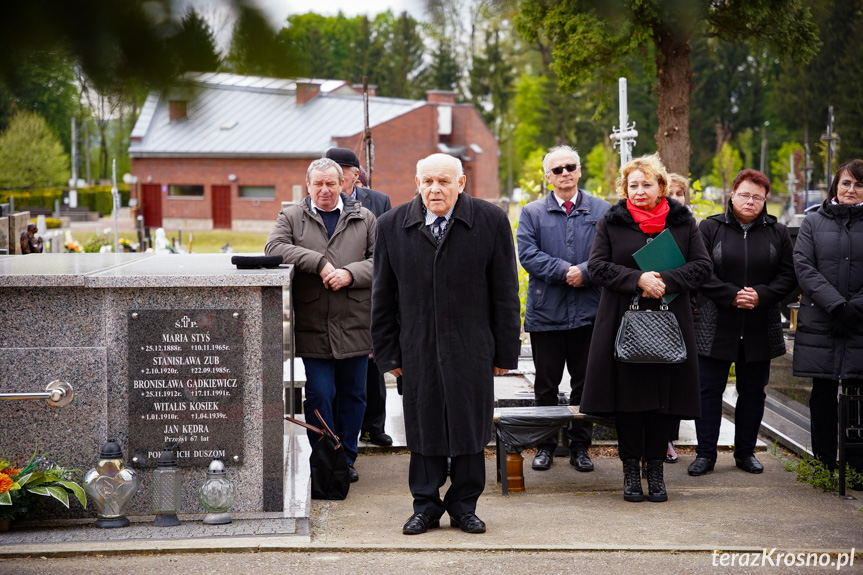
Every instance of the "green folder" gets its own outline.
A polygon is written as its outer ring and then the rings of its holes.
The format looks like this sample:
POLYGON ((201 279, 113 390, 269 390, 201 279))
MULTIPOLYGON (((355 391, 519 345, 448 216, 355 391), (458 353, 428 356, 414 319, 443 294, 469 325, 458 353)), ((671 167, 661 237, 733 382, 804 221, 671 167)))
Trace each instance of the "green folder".
MULTIPOLYGON (((667 228, 632 255, 641 270, 659 272, 680 267, 687 263, 670 231, 667 228)), ((665 300, 669 303, 675 299, 678 294, 665 294, 665 300)))

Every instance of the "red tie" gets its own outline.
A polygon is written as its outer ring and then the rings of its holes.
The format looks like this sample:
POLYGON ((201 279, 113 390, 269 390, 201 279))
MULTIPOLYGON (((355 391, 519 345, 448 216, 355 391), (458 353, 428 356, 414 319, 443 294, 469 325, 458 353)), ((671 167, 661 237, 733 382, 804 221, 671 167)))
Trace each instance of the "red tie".
POLYGON ((572 209, 574 205, 572 201, 564 201, 562 204, 563 208, 565 209, 567 214, 570 214, 572 209))

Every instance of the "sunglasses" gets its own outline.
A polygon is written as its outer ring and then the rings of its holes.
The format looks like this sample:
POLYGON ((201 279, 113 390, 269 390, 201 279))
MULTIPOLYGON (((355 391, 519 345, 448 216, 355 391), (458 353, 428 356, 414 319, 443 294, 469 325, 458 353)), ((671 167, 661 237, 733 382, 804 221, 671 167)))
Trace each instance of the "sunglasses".
POLYGON ((564 170, 571 173, 576 171, 579 167, 577 163, 573 163, 562 166, 555 167, 550 169, 550 172, 556 175, 561 175, 564 170))

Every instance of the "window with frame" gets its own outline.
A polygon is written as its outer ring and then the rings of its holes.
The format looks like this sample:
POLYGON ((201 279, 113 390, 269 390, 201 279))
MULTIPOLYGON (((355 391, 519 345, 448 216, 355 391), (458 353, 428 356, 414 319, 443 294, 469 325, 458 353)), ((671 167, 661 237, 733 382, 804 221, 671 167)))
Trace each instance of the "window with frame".
POLYGON ((204 185, 171 185, 169 188, 169 196, 176 197, 204 197, 204 185))
POLYGON ((239 197, 244 198, 254 198, 275 199, 275 186, 239 186, 239 197))

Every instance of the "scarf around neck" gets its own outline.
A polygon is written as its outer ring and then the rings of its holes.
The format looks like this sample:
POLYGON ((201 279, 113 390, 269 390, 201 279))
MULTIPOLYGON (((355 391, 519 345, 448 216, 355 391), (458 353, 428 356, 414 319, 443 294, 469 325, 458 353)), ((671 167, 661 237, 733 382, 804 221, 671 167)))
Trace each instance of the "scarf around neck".
POLYGON ((665 227, 666 218, 670 210, 667 200, 663 197, 655 208, 649 211, 636 207, 628 198, 625 205, 635 221, 644 233, 652 234, 661 232, 665 227))

